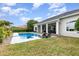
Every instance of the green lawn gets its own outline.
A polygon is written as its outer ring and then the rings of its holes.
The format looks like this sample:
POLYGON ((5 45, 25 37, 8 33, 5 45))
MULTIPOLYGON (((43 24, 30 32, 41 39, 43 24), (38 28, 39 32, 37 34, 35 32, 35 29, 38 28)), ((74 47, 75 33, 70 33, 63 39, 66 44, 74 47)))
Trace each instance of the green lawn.
POLYGON ((67 55, 68 56, 72 55, 73 56, 77 55, 75 56, 79 56, 79 38, 75 38, 65 37, 52 37, 54 38, 49 38, 45 39, 35 40, 28 42, 16 44, 3 46, 4 47, 0 47, 0 55, 7 55, 11 56, 9 55, 16 56, 25 56, 23 55, 28 56, 57 56, 55 55, 62 56, 62 55, 65 56, 67 55))

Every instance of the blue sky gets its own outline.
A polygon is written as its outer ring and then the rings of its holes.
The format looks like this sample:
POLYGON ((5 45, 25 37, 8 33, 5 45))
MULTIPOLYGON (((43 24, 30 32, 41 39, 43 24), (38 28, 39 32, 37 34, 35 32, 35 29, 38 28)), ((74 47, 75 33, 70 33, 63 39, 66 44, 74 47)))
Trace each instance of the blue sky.
POLYGON ((11 22, 15 25, 17 26, 21 25, 25 25, 26 24, 28 20, 33 19, 39 21, 39 22, 44 20, 50 17, 52 17, 59 14, 69 11, 77 9, 79 9, 79 3, 0 3, 0 19, 5 20, 7 20, 11 22))

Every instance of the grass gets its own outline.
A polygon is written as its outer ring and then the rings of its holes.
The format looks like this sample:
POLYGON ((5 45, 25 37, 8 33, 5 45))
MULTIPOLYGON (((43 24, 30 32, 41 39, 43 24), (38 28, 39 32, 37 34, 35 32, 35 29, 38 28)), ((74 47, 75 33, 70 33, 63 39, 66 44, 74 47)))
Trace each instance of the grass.
POLYGON ((5 45, 0 48, 0 55, 9 56, 79 56, 79 38, 64 37, 55 37, 51 38, 46 38, 38 40, 34 40, 29 42, 22 43, 10 45, 5 45))

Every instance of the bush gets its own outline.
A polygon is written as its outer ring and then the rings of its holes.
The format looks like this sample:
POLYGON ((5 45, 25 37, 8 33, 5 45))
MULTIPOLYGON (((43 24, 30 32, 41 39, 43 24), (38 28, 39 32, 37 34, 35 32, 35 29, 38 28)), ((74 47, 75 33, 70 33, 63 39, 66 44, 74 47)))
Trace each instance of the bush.
POLYGON ((26 32, 26 30, 11 30, 14 32, 26 32))
POLYGON ((0 43, 2 43, 4 35, 3 33, 3 29, 4 28, 0 27, 0 43))
POLYGON ((3 37, 0 33, 0 43, 2 43, 3 39, 3 37))
POLYGON ((8 21, 2 20, 0 20, 0 43, 2 43, 3 39, 4 39, 10 36, 11 34, 10 26, 12 23, 8 21))
POLYGON ((26 32, 27 31, 25 27, 23 30, 23 28, 13 27, 11 28, 13 32, 26 32))
POLYGON ((4 31, 4 33, 5 37, 3 38, 6 38, 10 36, 12 32, 11 31, 9 28, 5 28, 4 31))
POLYGON ((2 43, 3 39, 4 39, 10 36, 11 34, 11 30, 7 28, 1 27, 0 28, 0 43, 2 43))
POLYGON ((79 18, 78 18, 75 24, 75 28, 78 32, 79 30, 79 18))
POLYGON ((2 37, 1 39, 0 37, 0 43, 4 42, 3 41, 2 37))

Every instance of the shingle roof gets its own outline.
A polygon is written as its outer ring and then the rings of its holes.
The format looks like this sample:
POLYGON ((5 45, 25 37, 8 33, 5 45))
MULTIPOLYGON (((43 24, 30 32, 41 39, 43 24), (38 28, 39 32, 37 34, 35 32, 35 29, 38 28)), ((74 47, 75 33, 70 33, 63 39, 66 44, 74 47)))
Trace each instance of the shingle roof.
POLYGON ((66 15, 76 13, 74 12, 79 12, 79 9, 74 10, 70 11, 69 11, 58 15, 53 17, 51 17, 47 19, 40 22, 38 23, 46 22, 44 21, 49 21, 53 19, 59 18, 66 15))

